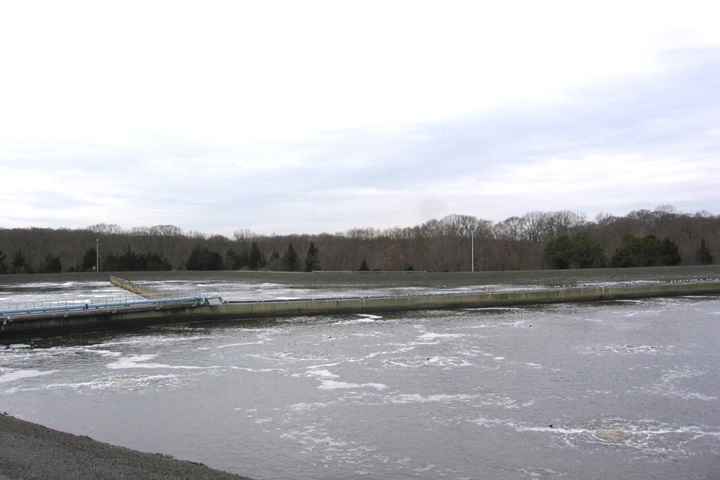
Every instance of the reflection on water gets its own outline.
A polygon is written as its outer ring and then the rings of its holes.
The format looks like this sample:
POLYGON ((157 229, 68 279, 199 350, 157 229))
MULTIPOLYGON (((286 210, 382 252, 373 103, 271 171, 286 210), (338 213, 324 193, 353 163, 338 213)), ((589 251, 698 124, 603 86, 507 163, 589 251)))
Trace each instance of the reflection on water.
POLYGON ((502 309, 427 312, 386 315, 346 315, 158 327, 131 333, 99 334, 0 349, 0 402, 4 411, 51 427, 142 450, 165 453, 256 478, 482 478, 497 479, 566 477, 571 478, 711 478, 720 468, 720 354, 717 324, 720 313, 720 299, 707 297, 502 309))

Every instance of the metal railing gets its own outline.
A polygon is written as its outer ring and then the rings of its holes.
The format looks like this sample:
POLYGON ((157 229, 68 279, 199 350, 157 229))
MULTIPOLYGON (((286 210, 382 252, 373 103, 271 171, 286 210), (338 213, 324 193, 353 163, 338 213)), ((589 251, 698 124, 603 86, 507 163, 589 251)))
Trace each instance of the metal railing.
POLYGON ((213 300, 217 300, 221 303, 225 302, 220 296, 192 295, 190 296, 174 296, 152 299, 139 299, 130 296, 88 300, 45 301, 18 303, 0 306, 0 317, 13 318, 17 316, 51 313, 57 313, 87 310, 116 309, 139 307, 167 306, 174 304, 189 304, 204 305, 208 304, 213 300))

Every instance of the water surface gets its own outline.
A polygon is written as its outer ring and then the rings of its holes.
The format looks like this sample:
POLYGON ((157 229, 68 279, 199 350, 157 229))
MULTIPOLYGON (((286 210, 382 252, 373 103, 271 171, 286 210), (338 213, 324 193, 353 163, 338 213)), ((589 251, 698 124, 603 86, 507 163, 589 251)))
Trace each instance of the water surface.
MULTIPOLYGON (((295 318, 240 323, 226 322, 150 328, 134 332, 78 336, 36 344, 19 344, 0 350, 0 409, 19 417, 65 431, 140 450, 168 454, 259 479, 419 478, 496 479, 535 478, 715 478, 720 468, 720 300, 716 297, 681 298, 515 308, 403 313, 384 316, 356 315, 295 318)), ((274 287, 265 285, 267 296, 291 294, 274 287)), ((92 295, 93 285, 81 287, 92 295)))

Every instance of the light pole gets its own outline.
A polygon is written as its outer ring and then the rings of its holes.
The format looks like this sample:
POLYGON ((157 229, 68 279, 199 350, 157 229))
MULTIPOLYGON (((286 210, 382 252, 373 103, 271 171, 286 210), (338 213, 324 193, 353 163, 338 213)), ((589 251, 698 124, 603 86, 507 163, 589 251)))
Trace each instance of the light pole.
POLYGON ((99 239, 96 239, 96 273, 99 273, 100 269, 99 262, 99 239))
POLYGON ((473 230, 470 231, 471 235, 471 272, 475 273, 474 272, 474 234, 473 230))
POLYGON ((469 226, 471 225, 466 225, 465 228, 466 228, 466 232, 470 233, 471 239, 471 272, 474 272, 474 229, 469 226))

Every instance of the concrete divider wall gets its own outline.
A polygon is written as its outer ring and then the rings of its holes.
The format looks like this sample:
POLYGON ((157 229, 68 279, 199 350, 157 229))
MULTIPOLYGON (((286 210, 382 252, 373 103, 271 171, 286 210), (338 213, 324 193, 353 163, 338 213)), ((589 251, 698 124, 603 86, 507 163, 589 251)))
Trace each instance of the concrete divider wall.
POLYGON ((720 282, 669 284, 655 285, 637 285, 610 287, 596 287, 553 289, 457 295, 433 295, 310 300, 275 301, 231 303, 198 308, 196 314, 202 316, 206 311, 209 317, 242 319, 281 316, 333 314, 375 313, 422 310, 468 308, 594 301, 625 299, 661 296, 715 294, 720 294, 720 282))
POLYGON ((111 275, 110 281, 113 285, 148 299, 154 299, 161 298, 164 294, 157 290, 144 286, 138 285, 137 283, 117 277, 111 275))
POLYGON ((3 320, 0 324, 0 340, 7 340, 12 339, 65 334, 69 333, 119 329, 182 322, 185 315, 193 310, 193 307, 186 306, 182 308, 164 310, 155 308, 133 309, 127 309, 116 313, 111 310, 96 310, 75 312, 66 315, 60 314, 25 319, 3 320))
POLYGON ((652 284, 530 290, 472 294, 450 294, 388 297, 369 297, 226 303, 213 305, 179 305, 129 310, 81 311, 76 313, 21 320, 0 319, 0 341, 12 338, 28 338, 34 335, 55 334, 76 331, 86 331, 209 320, 243 320, 255 318, 343 314, 375 314, 404 311, 470 308, 629 299, 664 296, 720 294, 720 282, 684 282, 680 283, 652 284))

